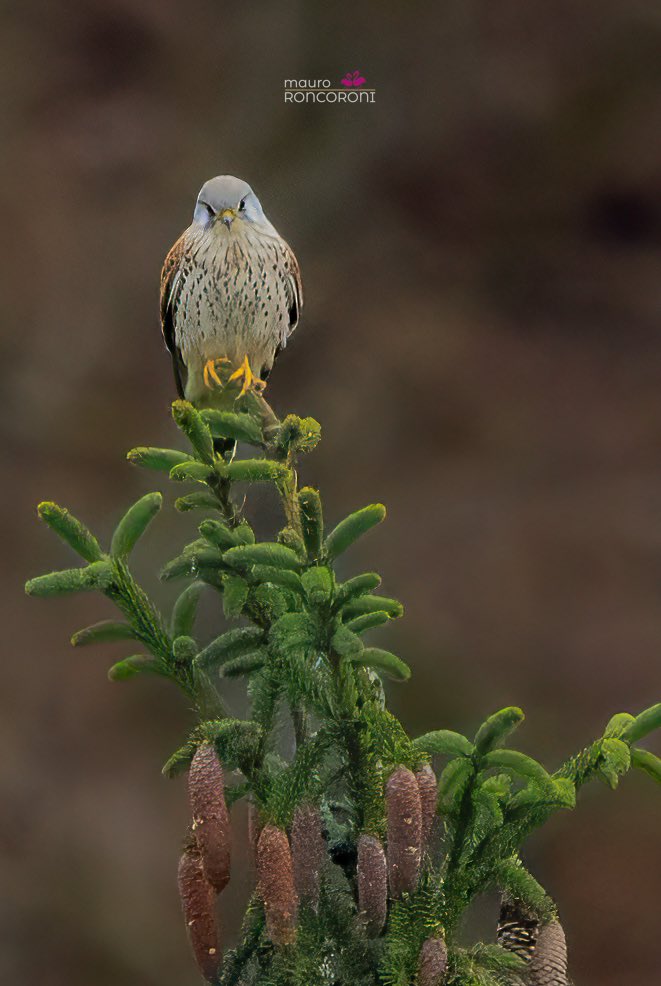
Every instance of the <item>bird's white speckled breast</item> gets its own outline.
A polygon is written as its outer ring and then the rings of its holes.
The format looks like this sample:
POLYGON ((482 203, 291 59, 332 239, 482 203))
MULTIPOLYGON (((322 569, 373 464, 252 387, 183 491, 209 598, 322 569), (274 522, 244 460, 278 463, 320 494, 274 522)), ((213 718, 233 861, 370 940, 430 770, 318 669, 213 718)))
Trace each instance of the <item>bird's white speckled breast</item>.
POLYGON ((227 357, 237 368, 247 355, 254 372, 259 376, 272 365, 276 349, 285 343, 289 330, 288 312, 292 302, 286 244, 280 239, 260 233, 237 219, 230 230, 217 223, 207 230, 192 227, 187 231, 185 249, 179 274, 181 279, 176 291, 176 305, 173 315, 176 342, 189 371, 187 395, 192 400, 203 387, 202 372, 206 360, 227 357))

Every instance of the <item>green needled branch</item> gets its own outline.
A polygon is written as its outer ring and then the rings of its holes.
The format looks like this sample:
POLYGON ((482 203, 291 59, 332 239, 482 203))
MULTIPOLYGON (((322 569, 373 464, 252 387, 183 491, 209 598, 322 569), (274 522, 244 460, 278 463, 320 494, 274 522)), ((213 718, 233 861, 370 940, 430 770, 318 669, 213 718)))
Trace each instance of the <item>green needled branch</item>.
POLYGON ((319 492, 298 484, 297 460, 317 446, 321 429, 315 420, 290 415, 280 422, 262 398, 249 394, 230 411, 198 410, 183 400, 173 404, 173 418, 189 445, 185 450, 139 447, 128 452, 129 461, 190 488, 174 501, 179 512, 202 513, 195 538, 161 569, 161 579, 184 584, 167 622, 131 573, 131 557, 162 507, 161 493, 146 493, 121 518, 107 551, 81 522, 55 503, 41 503, 38 514, 85 564, 29 580, 26 592, 43 597, 97 589, 115 603, 123 619, 102 621, 73 634, 74 646, 124 640, 134 652, 109 669, 110 679, 121 682, 148 672, 172 680, 194 709, 190 731, 162 768, 167 777, 188 773, 191 821, 179 867, 179 884, 191 945, 201 974, 217 986, 286 986, 315 983, 337 986, 494 986, 539 981, 552 961, 558 985, 566 981, 566 949, 554 902, 521 862, 520 851, 528 835, 560 809, 573 809, 578 789, 596 777, 613 789, 632 767, 661 782, 661 759, 637 745, 661 725, 661 705, 614 716, 598 739, 551 774, 533 758, 504 745, 524 720, 521 709, 508 707, 488 717, 472 739, 444 727, 413 740, 385 705, 384 680, 406 681, 412 672, 399 656, 365 641, 365 635, 403 615, 401 603, 378 592, 381 577, 370 571, 339 581, 335 561, 386 518, 382 504, 363 506, 327 531, 319 492), (248 802, 251 844, 258 877, 237 948, 229 950, 216 926, 215 901, 230 877, 230 806, 242 798, 248 802), (494 887, 504 894, 497 944, 460 945, 457 933, 475 897, 494 887), (271 485, 282 506, 283 526, 270 540, 258 542, 242 507, 254 484, 271 485), (197 607, 206 592, 218 600, 219 630, 212 640, 196 638, 197 607), (224 699, 226 679, 244 678, 251 704, 248 719, 233 716, 224 699), (295 742, 290 760, 282 758, 277 741, 283 721, 293 727, 295 742), (248 456, 234 454, 236 443, 252 447, 248 456))

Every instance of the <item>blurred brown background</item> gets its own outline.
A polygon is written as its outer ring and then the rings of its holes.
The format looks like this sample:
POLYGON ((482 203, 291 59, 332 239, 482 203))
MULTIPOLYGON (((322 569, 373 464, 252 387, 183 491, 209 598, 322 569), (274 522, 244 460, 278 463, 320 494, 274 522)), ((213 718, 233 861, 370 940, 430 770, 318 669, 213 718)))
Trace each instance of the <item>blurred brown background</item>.
MULTIPOLYGON (((661 697, 661 276, 661 8, 652 0, 378 2, 339 6, 297 2, 221 5, 211 0, 93 0, 64 3, 40 0, 3 6, 0 57, 3 139, 1 161, 4 482, 2 756, 2 900, 0 981, 48 986, 178 986, 195 982, 175 892, 175 867, 187 815, 184 784, 163 781, 158 768, 185 734, 189 716, 177 695, 151 681, 112 687, 104 676, 114 654, 70 650, 70 632, 111 612, 102 598, 81 597, 50 603, 24 599, 22 580, 72 558, 36 521, 34 504, 47 497, 68 505, 105 537, 128 502, 165 481, 129 468, 122 455, 133 444, 175 441, 167 410, 174 390, 157 323, 157 283, 162 256, 189 219, 199 185, 215 173, 234 173, 251 180, 273 221, 299 253, 307 292, 303 325, 277 367, 269 393, 277 409, 313 414, 323 422, 325 441, 305 465, 304 481, 321 485, 330 520, 376 498, 388 504, 390 521, 355 550, 350 562, 382 571, 385 590, 404 599, 408 614, 387 639, 416 669, 412 683, 391 692, 392 702, 414 734, 441 725, 469 731, 504 702, 522 704, 530 718, 518 738, 552 767, 599 732, 613 711, 640 709, 661 697), (338 78, 356 67, 378 91, 375 106, 284 105, 283 78, 338 78)), ((660 982, 659 901, 661 798, 649 780, 636 774, 614 794, 597 785, 528 845, 527 859, 557 899, 568 931, 577 986, 651 986, 660 982)), ((138 558, 138 570, 164 606, 173 595, 152 574, 192 530, 192 520, 165 512, 138 558)), ((221 908, 228 929, 235 929, 245 887, 221 908)), ((265 530, 277 517, 267 496, 258 510, 265 530)))

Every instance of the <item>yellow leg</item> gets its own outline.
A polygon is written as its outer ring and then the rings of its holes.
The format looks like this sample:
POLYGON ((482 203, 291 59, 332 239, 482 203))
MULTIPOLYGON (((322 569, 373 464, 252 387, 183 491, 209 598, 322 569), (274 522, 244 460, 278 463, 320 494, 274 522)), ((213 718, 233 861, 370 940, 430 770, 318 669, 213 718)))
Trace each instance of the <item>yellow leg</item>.
POLYGON ((219 376, 216 367, 231 362, 225 357, 210 359, 204 364, 203 375, 204 383, 207 388, 212 389, 216 386, 223 387, 222 381, 219 376))
POLYGON ((230 375, 228 383, 237 380, 242 380, 241 392, 239 396, 243 396, 248 390, 253 390, 260 395, 266 387, 266 382, 258 378, 254 375, 249 362, 248 356, 246 355, 243 362, 239 368, 230 375))

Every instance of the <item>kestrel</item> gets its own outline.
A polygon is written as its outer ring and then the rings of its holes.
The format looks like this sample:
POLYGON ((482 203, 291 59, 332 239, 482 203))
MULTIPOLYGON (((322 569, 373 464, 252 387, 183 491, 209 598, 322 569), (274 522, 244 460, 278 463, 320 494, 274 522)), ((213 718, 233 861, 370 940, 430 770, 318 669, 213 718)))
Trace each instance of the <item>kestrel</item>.
POLYGON ((298 324, 303 298, 299 265, 293 252, 266 217, 257 196, 246 182, 233 176, 218 176, 206 182, 198 195, 192 221, 167 254, 161 274, 161 322, 164 341, 172 356, 178 394, 199 406, 211 406, 221 402, 223 393, 231 382, 240 387, 240 395, 251 389, 261 394, 276 357, 298 324))

